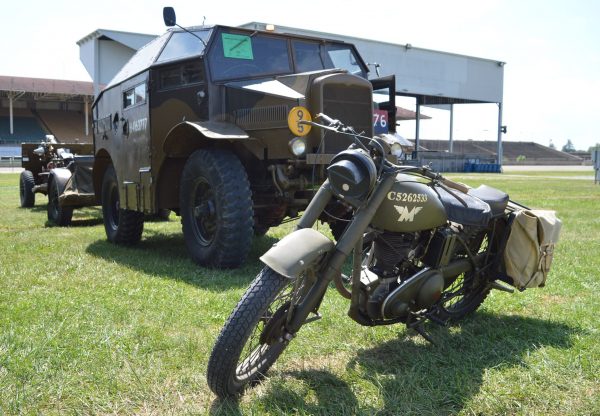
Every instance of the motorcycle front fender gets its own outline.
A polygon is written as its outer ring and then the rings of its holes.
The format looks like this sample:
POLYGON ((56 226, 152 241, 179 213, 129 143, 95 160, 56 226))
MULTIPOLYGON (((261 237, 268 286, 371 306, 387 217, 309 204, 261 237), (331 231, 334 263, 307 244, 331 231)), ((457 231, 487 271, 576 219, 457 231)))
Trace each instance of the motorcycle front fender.
POLYGON ((294 231, 272 246, 260 259, 266 265, 276 272, 288 278, 296 278, 309 266, 321 256, 331 250, 334 246, 333 242, 322 234, 315 230, 310 228, 305 228, 294 231))

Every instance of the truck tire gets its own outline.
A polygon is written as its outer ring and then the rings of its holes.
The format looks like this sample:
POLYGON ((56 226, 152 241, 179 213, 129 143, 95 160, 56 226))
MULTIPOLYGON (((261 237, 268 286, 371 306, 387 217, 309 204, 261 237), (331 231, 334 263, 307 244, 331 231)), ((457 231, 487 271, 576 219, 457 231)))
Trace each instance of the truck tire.
POLYGON ((23 208, 29 207, 33 207, 35 203, 35 195, 33 192, 33 187, 35 186, 35 182, 32 171, 27 170, 23 170, 20 175, 20 206, 23 208))
POLYGON ((48 194, 47 216, 49 221, 59 226, 67 226, 71 224, 73 209, 72 207, 61 207, 59 201, 59 197, 62 191, 59 187, 58 180, 54 179, 50 183, 48 194))
POLYGON ((180 206, 184 238, 191 257, 198 265, 219 268, 235 268, 244 263, 249 252, 253 235, 253 213, 250 186, 246 172, 238 157, 226 150, 216 149, 200 149, 193 153, 187 161, 183 170, 180 189, 180 206))
POLYGON ((120 207, 119 188, 116 173, 112 164, 106 171, 103 178, 101 199, 102 205, 103 220, 108 241, 116 244, 129 245, 134 244, 140 241, 143 229, 143 213, 137 211, 122 209, 120 207))

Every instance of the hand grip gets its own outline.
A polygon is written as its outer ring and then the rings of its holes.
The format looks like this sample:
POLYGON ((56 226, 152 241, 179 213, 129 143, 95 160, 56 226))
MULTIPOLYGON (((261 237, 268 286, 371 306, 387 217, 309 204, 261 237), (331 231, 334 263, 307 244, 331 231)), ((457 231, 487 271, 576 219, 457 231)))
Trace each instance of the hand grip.
POLYGON ((448 187, 459 191, 464 193, 468 193, 469 189, 472 189, 468 185, 458 182, 453 181, 447 178, 442 178, 441 183, 448 187))

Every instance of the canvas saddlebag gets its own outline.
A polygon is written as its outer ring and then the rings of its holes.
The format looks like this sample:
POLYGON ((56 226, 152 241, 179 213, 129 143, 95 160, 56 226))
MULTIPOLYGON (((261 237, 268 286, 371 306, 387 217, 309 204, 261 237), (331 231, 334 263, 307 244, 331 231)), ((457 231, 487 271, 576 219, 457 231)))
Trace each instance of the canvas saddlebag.
POLYGON ((552 263, 555 245, 558 241, 562 223, 556 216, 555 211, 522 209, 514 212, 514 217, 504 253, 504 263, 507 275, 512 278, 514 287, 521 289, 544 286, 552 263))

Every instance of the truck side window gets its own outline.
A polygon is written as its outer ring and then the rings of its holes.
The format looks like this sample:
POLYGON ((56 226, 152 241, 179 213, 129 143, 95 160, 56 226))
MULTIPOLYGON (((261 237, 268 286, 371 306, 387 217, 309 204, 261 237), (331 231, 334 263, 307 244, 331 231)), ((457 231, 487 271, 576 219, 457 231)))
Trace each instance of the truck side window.
POLYGON ((143 83, 127 90, 123 94, 123 109, 125 109, 144 102, 146 101, 146 85, 147 84, 143 83))
POLYGON ((201 61, 196 61, 187 63, 173 67, 165 68, 160 71, 160 89, 166 89, 175 88, 187 85, 202 83, 204 80, 201 61))
POLYGON ((318 43, 301 41, 293 41, 294 59, 297 72, 305 72, 325 69, 320 55, 320 47, 318 43))

